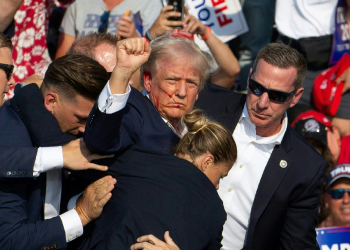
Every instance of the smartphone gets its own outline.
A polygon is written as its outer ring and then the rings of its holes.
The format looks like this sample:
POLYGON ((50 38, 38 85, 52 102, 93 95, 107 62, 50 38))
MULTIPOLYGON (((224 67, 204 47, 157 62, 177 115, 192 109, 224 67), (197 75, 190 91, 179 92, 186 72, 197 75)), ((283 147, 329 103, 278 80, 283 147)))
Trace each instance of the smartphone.
POLYGON ((173 11, 178 12, 182 13, 181 14, 181 17, 171 18, 169 18, 169 20, 180 21, 182 21, 184 17, 184 8, 185 0, 167 0, 167 5, 171 5, 175 7, 174 8, 173 11))

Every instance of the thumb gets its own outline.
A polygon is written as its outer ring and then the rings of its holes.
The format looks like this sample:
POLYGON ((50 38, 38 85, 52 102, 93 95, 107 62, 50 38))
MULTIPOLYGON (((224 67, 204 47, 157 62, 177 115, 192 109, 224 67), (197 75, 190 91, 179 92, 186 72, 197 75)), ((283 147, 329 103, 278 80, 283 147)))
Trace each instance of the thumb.
POLYGON ((177 245, 175 244, 170 236, 170 235, 169 231, 166 231, 164 235, 165 242, 169 245, 172 246, 176 246, 177 248, 177 245))
POLYGON ((340 83, 345 81, 348 73, 348 70, 345 70, 337 79, 336 77, 336 81, 335 79, 337 85, 340 84, 340 83))

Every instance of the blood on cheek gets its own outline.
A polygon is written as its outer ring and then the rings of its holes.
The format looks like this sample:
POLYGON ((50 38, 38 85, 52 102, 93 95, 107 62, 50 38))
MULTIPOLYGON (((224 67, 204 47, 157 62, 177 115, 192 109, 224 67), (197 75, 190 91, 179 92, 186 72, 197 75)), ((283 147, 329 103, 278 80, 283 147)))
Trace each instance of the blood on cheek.
MULTIPOLYGON (((184 105, 182 103, 175 101, 175 99, 171 96, 173 95, 171 95, 161 88, 160 87, 161 91, 162 91, 172 100, 174 104, 177 104, 175 105, 179 108, 182 106, 180 105, 184 105)), ((161 104, 162 106, 167 107, 172 107, 174 106, 170 106, 163 104, 161 104)))

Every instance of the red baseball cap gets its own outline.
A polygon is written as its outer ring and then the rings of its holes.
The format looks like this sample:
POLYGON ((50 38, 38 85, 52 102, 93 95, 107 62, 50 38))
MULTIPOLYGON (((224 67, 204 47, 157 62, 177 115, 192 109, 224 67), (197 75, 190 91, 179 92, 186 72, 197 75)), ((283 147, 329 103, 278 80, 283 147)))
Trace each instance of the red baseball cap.
POLYGON ((348 53, 344 53, 340 60, 335 65, 324 71, 315 79, 312 93, 313 97, 313 101, 315 106, 317 110, 325 114, 333 116, 336 114, 339 107, 342 95, 342 91, 344 86, 344 81, 337 85, 335 81, 346 69, 350 67, 350 57, 348 53))

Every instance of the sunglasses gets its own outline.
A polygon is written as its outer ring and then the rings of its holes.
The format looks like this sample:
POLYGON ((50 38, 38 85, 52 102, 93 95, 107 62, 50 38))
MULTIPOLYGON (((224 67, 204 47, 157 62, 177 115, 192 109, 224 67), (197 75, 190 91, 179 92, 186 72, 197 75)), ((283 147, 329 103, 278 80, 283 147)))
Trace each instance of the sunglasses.
POLYGON ((98 28, 98 32, 101 33, 106 33, 108 28, 108 23, 109 19, 110 11, 106 11, 101 15, 100 19, 100 23, 101 22, 98 28))
POLYGON ((7 77, 8 82, 11 78, 14 68, 14 66, 9 64, 4 64, 0 63, 0 68, 3 69, 7 77))
POLYGON ((328 192, 334 200, 335 199, 339 199, 343 198, 343 197, 346 191, 350 197, 350 189, 344 190, 346 189, 336 189, 334 190, 329 190, 328 192))
POLYGON ((270 101, 277 103, 284 103, 288 97, 295 93, 297 89, 289 93, 276 90, 273 90, 265 88, 263 85, 251 78, 251 74, 249 77, 249 88, 255 95, 260 96, 265 92, 267 93, 270 101))

